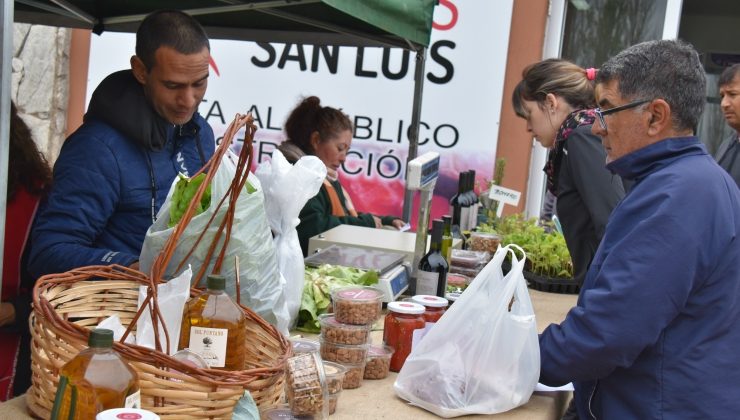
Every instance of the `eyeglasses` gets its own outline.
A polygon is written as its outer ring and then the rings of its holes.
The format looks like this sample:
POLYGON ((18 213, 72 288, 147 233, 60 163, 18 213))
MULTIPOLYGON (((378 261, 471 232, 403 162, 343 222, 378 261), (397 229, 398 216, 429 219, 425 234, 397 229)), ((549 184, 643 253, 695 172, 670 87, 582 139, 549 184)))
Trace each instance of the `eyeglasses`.
POLYGON ((607 130, 607 125, 604 116, 608 115, 629 109, 634 108, 643 104, 651 102, 651 100, 647 99, 641 99, 619 106, 611 108, 606 110, 602 110, 599 108, 594 109, 594 112, 598 118, 601 125, 606 132, 607 130))

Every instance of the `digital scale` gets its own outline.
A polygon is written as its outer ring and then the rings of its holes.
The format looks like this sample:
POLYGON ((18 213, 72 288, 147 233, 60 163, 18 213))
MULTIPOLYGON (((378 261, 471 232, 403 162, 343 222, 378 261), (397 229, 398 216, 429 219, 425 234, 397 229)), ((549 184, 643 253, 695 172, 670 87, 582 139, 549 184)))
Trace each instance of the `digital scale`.
POLYGON ((376 287, 384 293, 383 302, 390 302, 396 300, 409 286, 410 268, 408 264, 404 262, 405 255, 400 253, 342 245, 331 245, 304 259, 306 266, 317 267, 323 264, 329 264, 366 270, 375 270, 380 278, 376 287))

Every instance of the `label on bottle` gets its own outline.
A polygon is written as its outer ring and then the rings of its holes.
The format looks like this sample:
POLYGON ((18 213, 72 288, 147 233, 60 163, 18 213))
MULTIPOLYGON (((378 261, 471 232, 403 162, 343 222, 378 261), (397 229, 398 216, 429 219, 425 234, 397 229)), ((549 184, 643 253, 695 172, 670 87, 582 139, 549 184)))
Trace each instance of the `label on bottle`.
POLYGON ((228 333, 228 329, 198 327, 192 326, 190 332, 189 349, 200 355, 205 360, 209 367, 225 367, 228 333))
POLYGON ((137 391, 127 396, 125 400, 124 408, 133 408, 137 409, 142 407, 141 406, 140 390, 137 390, 137 391))
POLYGON ((416 294, 425 295, 437 295, 437 288, 439 280, 439 273, 435 272, 430 272, 421 270, 417 270, 416 294))

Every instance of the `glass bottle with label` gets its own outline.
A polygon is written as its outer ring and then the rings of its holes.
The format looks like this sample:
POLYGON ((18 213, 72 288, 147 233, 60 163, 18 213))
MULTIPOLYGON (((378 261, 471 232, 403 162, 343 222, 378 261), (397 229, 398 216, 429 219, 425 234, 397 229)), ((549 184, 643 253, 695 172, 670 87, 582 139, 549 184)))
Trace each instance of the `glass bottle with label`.
POLYGON ((202 357, 211 368, 230 370, 243 370, 245 361, 246 318, 242 310, 225 292, 225 277, 211 274, 207 279, 207 290, 187 302, 182 321, 179 349, 188 348, 202 357))
POLYGON ((475 183, 476 171, 472 169, 468 171, 468 189, 467 187, 468 200, 470 204, 468 227, 469 230, 473 230, 477 227, 478 215, 478 211, 480 207, 480 203, 479 198, 475 191, 475 183))
POLYGON ((113 334, 111 330, 98 328, 91 331, 88 340, 88 348, 83 350, 62 367, 54 404, 51 414, 51 419, 78 419, 83 420, 92 419, 102 411, 115 408, 140 408, 140 394, 137 374, 133 369, 113 347, 113 334))
POLYGON ((394 351, 390 361, 390 370, 396 372, 400 371, 406 359, 411 352, 414 342, 419 340, 424 331, 425 325, 423 314, 425 310, 424 306, 410 302, 403 301, 401 302, 392 302, 388 303, 388 313, 384 320, 383 340, 385 345, 392 347, 394 351))
POLYGON ((446 290, 446 277, 448 269, 448 265, 441 253, 441 245, 443 229, 443 220, 435 219, 432 225, 432 237, 429 251, 421 258, 416 275, 416 293, 443 297, 446 290))

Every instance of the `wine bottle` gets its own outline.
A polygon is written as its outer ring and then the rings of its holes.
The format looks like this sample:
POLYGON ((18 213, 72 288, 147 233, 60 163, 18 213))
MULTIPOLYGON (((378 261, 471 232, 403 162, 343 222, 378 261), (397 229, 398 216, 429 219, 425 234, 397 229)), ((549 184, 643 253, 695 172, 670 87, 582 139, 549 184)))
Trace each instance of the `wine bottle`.
POLYGON ((461 209, 460 200, 461 196, 464 191, 464 180, 461 173, 459 175, 458 184, 458 188, 456 193, 450 200, 450 207, 449 212, 452 216, 452 221, 453 231, 458 230, 459 232, 461 217, 461 209))
POLYGON ((432 237, 429 251, 421 258, 418 266, 416 284, 416 294, 421 294, 434 295, 444 297, 446 290, 446 278, 448 269, 448 265, 441 253, 441 246, 444 223, 441 219, 434 219, 432 227, 432 237))
POLYGON ((469 176, 467 192, 471 206, 469 215, 470 215, 469 223, 468 224, 469 230, 475 229, 477 225, 478 211, 480 206, 480 202, 478 196, 475 192, 475 182, 476 170, 469 170, 469 176))
POLYGON ((468 231, 470 230, 470 226, 471 198, 469 191, 470 178, 470 174, 468 171, 461 173, 463 188, 458 199, 461 207, 460 228, 462 232, 468 231))
POLYGON ((442 237, 441 248, 441 252, 443 256, 447 262, 448 266, 451 264, 451 260, 452 244, 453 240, 451 224, 451 215, 444 215, 443 218, 444 225, 442 237))

